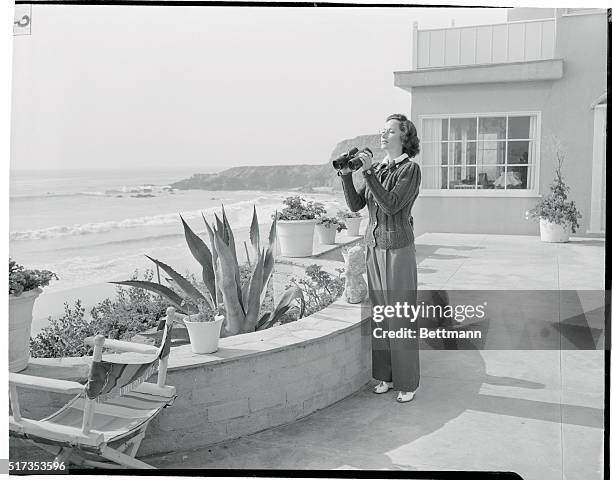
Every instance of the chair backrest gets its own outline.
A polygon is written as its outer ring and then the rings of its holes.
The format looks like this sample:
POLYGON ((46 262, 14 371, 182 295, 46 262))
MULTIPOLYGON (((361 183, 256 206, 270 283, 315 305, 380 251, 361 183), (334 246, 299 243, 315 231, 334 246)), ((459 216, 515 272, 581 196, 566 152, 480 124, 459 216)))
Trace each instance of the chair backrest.
MULTIPOLYGON (((170 353, 174 309, 169 307, 167 319, 160 319, 160 328, 163 321, 163 334, 159 342, 157 355, 151 361, 143 363, 120 363, 101 359, 101 351, 97 356, 95 350, 84 394, 88 399, 100 402, 116 396, 125 394, 145 381, 157 371, 161 361, 166 367, 168 357, 170 353)), ((163 374, 165 381, 165 370, 163 374)))

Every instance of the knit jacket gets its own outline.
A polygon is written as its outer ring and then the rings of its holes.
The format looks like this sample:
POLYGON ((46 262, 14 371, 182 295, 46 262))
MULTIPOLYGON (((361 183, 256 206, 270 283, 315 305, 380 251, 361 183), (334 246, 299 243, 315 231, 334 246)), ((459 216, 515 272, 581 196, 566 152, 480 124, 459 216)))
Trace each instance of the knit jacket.
POLYGON ((383 249, 395 249, 414 244, 414 236, 411 213, 412 207, 418 195, 421 181, 421 173, 419 165, 413 161, 406 160, 391 169, 381 183, 380 177, 382 172, 376 172, 376 163, 367 171, 363 171, 364 185, 356 189, 353 182, 352 172, 340 176, 347 204, 351 211, 356 212, 367 206, 369 214, 369 223, 366 230, 365 237, 366 245, 383 249))

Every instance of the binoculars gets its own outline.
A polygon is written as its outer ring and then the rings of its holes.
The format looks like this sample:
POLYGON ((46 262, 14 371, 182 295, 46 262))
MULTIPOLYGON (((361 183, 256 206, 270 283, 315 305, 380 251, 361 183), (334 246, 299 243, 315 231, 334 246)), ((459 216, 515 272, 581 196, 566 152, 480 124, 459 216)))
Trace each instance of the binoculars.
POLYGON ((341 170, 347 167, 351 170, 355 171, 362 167, 363 163, 360 158, 354 158, 361 152, 368 152, 372 156, 372 151, 367 147, 360 151, 357 147, 353 147, 347 152, 342 155, 336 159, 332 161, 333 168, 337 170, 341 170))

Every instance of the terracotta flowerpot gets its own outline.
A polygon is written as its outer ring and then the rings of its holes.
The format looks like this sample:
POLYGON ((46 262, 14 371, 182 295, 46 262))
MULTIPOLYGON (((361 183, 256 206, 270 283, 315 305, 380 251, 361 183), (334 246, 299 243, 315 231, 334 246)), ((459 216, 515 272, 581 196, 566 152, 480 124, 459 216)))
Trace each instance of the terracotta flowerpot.
POLYGON ((222 324, 224 320, 224 316, 215 316, 215 320, 211 321, 189 321, 188 317, 184 319, 184 323, 188 331, 192 352, 198 354, 207 354, 216 352, 218 349, 219 338, 222 324))
POLYGON ((347 226, 347 235, 350 236, 359 236, 359 232, 360 226, 362 219, 361 217, 356 217, 354 218, 345 218, 343 219, 347 226))
POLYGON ((335 225, 327 226, 329 225, 318 224, 320 225, 316 225, 316 230, 318 237, 320 245, 331 245, 335 244, 335 239, 337 231, 337 226, 335 225))
POLYGON ((542 242, 557 243, 564 243, 569 241, 570 227, 569 225, 564 223, 563 225, 557 224, 549 221, 543 218, 540 218, 540 234, 542 242))
POLYGON ((42 292, 41 288, 36 289, 24 292, 20 295, 9 295, 9 372, 18 372, 26 368, 30 357, 29 345, 32 321, 33 306, 36 299, 42 292))
POLYGON ((292 221, 280 220, 277 223, 277 232, 280 245, 281 255, 287 257, 307 257, 312 255, 314 231, 316 220, 296 220, 292 221))

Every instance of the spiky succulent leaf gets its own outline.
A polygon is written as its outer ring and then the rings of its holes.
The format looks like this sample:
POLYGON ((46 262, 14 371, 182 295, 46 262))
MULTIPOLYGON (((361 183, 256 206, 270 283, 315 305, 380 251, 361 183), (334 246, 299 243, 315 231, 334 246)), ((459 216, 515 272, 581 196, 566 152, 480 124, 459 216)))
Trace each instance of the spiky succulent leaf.
POLYGON ((202 275, 203 281, 207 288, 216 306, 216 297, 215 274, 213 265, 212 254, 208 247, 200 237, 194 233, 185 220, 180 216, 184 229, 185 237, 189 248, 192 254, 202 267, 202 275))
POLYGON ((260 298, 261 303, 263 304, 267 291, 267 286, 273 273, 275 261, 273 252, 274 246, 270 246, 265 250, 264 261, 263 284, 262 292, 260 298))
POLYGON ((276 211, 274 217, 272 224, 270 228, 268 239, 268 243, 270 247, 274 247, 276 242, 277 230, 277 218, 278 216, 276 211))
POLYGON ((204 221, 209 237, 211 245, 212 262, 215 280, 215 289, 216 287, 215 297, 216 307, 223 301, 221 292, 220 287, 220 283, 218 269, 218 257, 217 250, 215 246, 214 236, 214 232, 213 230, 202 213, 202 217, 204 221))
POLYGON ((267 322, 270 317, 272 312, 267 312, 262 315, 262 316, 258 322, 255 329, 257 331, 263 329, 264 325, 267 325, 267 322))
MULTIPOLYGON (((240 279, 240 274, 237 255, 235 244, 234 235, 226 215, 225 210, 222 204, 222 216, 224 231, 227 239, 227 243, 229 250, 233 257, 235 264, 235 273, 236 277, 237 293, 242 302, 243 295, 240 279)), ((244 303, 242 305, 244 309, 246 307, 244 303)))
POLYGON ((228 246, 224 242, 219 231, 214 231, 214 240, 218 255, 218 260, 219 266, 218 271, 220 280, 219 284, 223 297, 226 314, 227 331, 232 335, 242 333, 245 319, 245 312, 242 303, 242 299, 238 292, 239 290, 236 285, 235 265, 228 246))
POLYGON ((216 230, 221 236, 226 245, 229 245, 229 239, 226 233, 225 229, 224 224, 215 212, 216 228, 216 230))
POLYGON ((253 248, 256 252, 260 252, 260 244, 259 225, 257 215, 256 208, 254 205, 253 210, 253 214, 251 223, 250 228, 250 241, 253 248))
POLYGON ((258 323, 258 330, 267 328, 275 324, 280 318, 283 315, 289 310, 293 301, 300 299, 300 313, 299 318, 302 318, 305 310, 305 304, 302 290, 299 287, 295 286, 286 290, 280 299, 273 312, 268 317, 264 319, 265 315, 260 320, 258 323))
POLYGON ((246 305, 245 331, 247 332, 254 331, 258 320, 261 307, 261 294, 263 286, 264 255, 259 253, 257 263, 251 275, 249 286, 248 302, 246 305))
POLYGON ((197 304, 201 301, 207 304, 212 310, 212 306, 205 295, 201 292, 190 282, 168 265, 147 255, 147 257, 166 272, 181 290, 197 304))

